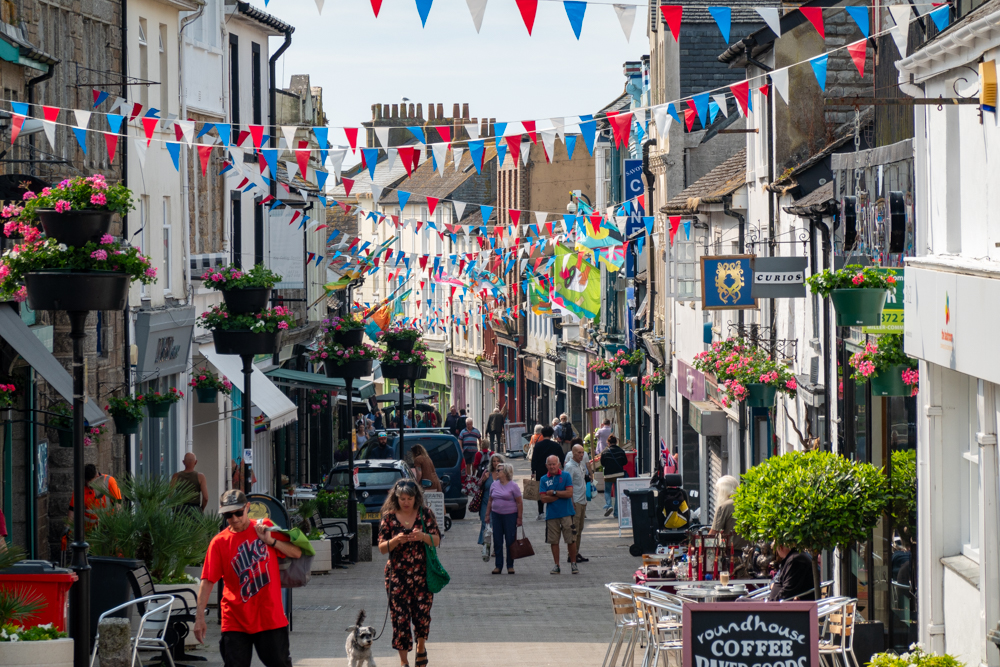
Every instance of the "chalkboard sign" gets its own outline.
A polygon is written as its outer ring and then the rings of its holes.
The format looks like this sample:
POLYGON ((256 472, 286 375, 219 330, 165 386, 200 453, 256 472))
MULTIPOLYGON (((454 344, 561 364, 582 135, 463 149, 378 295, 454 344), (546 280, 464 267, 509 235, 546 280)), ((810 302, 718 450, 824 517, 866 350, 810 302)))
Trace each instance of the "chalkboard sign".
POLYGON ((683 667, 808 667, 819 665, 817 608, 815 602, 800 602, 740 603, 727 603, 685 604, 683 608, 683 667))

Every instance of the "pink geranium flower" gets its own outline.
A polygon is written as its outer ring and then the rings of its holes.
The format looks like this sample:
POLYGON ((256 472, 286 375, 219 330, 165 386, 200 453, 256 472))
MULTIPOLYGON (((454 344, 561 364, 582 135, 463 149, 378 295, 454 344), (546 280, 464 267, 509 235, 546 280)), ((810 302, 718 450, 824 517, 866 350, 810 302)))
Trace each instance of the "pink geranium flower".
POLYGON ((91 258, 97 259, 102 261, 107 259, 107 253, 104 249, 100 249, 91 253, 91 258))
POLYGON ((862 273, 857 273, 852 279, 852 283, 856 286, 861 285, 864 281, 864 277, 862 273))
POLYGON ((60 213, 66 212, 72 209, 71 205, 68 201, 64 200, 58 200, 55 205, 55 210, 60 213))
POLYGON ((100 205, 106 205, 107 203, 106 195, 103 193, 96 193, 91 196, 90 200, 91 204, 100 205))
POLYGON ((103 245, 112 244, 114 243, 114 237, 109 234, 104 234, 99 242, 103 245))

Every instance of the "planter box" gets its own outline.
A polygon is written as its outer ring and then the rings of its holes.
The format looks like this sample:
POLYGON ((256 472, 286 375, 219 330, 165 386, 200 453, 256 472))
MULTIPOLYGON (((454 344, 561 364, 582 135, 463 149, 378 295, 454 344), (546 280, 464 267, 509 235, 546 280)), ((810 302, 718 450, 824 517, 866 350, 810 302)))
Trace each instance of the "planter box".
POLYGON ((29 306, 36 310, 61 310, 74 311, 113 310, 120 311, 124 309, 128 293, 130 278, 127 274, 120 272, 92 271, 69 271, 52 269, 28 273, 25 277, 29 306))
POLYGON ((48 237, 54 238, 60 243, 73 247, 82 247, 91 241, 99 242, 102 236, 109 231, 113 215, 111 211, 94 209, 71 210, 61 213, 53 209, 37 209, 36 213, 43 229, 48 237))
POLYGON ((222 354, 247 355, 272 354, 276 351, 278 342, 278 332, 272 333, 268 332, 258 333, 247 330, 217 330, 212 332, 217 353, 222 354))
POLYGON ((316 552, 311 569, 311 574, 324 573, 328 573, 332 568, 332 545, 330 540, 324 539, 319 540, 310 540, 310 544, 316 552))
POLYGON ((33 666, 56 667, 73 667, 73 654, 74 640, 69 638, 52 640, 23 642, 0 642, 0 665, 7 667, 24 667, 33 666))

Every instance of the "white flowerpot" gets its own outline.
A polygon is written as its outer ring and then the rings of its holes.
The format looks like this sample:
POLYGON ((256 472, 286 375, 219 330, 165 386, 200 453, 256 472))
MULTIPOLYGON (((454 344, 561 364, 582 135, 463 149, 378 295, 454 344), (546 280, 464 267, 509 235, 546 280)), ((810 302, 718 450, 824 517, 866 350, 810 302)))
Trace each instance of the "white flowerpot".
POLYGON ((319 540, 310 540, 310 544, 316 552, 311 569, 311 573, 315 574, 320 573, 328 573, 332 568, 332 544, 330 540, 325 539, 319 540))
POLYGON ((57 667, 73 667, 73 654, 74 640, 69 638, 51 640, 20 642, 0 642, 0 665, 7 667, 25 667, 34 666, 57 667))

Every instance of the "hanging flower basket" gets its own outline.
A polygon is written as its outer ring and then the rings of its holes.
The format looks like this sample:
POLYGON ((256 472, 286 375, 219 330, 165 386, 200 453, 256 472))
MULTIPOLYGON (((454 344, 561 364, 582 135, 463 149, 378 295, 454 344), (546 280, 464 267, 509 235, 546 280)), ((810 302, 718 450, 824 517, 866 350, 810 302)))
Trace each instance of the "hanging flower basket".
POLYGON ((109 231, 113 215, 112 211, 95 209, 68 210, 64 212, 59 212, 53 209, 43 209, 39 208, 34 211, 46 235, 68 246, 77 247, 83 246, 90 242, 97 242, 109 231))
POLYGON ((122 434, 138 434, 141 423, 141 420, 127 415, 113 415, 112 416, 117 433, 122 434))
POLYGON ((232 265, 219 269, 210 269, 202 275, 203 286, 220 291, 229 312, 236 315, 260 312, 267 308, 272 287, 281 281, 281 276, 259 264, 248 270, 232 265))
POLYGON ((655 391, 657 396, 665 396, 666 392, 665 373, 657 368, 649 375, 643 377, 641 385, 644 392, 655 391))
POLYGON ((217 402, 218 396, 218 389, 213 387, 196 387, 197 398, 199 403, 208 403, 213 404, 217 402))
POLYGON ((385 344, 387 349, 396 351, 407 354, 411 353, 420 336, 420 332, 415 329, 397 326, 393 326, 388 329, 379 335, 379 341, 385 344))
POLYGON ((287 309, 281 306, 263 310, 257 313, 237 314, 230 313, 226 305, 212 307, 198 318, 197 323, 212 332, 217 352, 221 354, 253 355, 260 354, 272 354, 276 351, 280 332, 294 326, 296 320, 287 309))
POLYGON ((883 307, 888 293, 885 289, 839 289, 832 291, 830 296, 836 311, 836 326, 877 326, 881 324, 883 307))
POLYGON ((216 350, 220 354, 246 355, 273 354, 277 347, 278 332, 263 332, 259 333, 248 330, 217 330, 212 332, 216 350))
POLYGON ((837 326, 876 326, 881 324, 881 315, 887 295, 887 290, 895 288, 896 278, 892 270, 879 270, 874 267, 863 267, 859 265, 848 265, 836 271, 828 269, 810 276, 806 280, 812 293, 831 298, 837 314, 836 321, 837 326))
POLYGON ((195 389, 197 394, 199 403, 216 403, 219 391, 226 395, 230 394, 232 387, 232 383, 226 378, 221 378, 207 369, 200 370, 196 369, 192 374, 192 378, 189 385, 195 389))
POLYGON ((363 342, 364 330, 362 329, 354 329, 348 330, 331 332, 333 341, 345 347, 353 347, 359 345, 363 342))
POLYGON ((429 369, 426 367, 420 367, 417 378, 418 380, 422 379, 426 379, 429 369))
POLYGON ((323 321, 325 338, 345 348, 351 348, 362 344, 365 332, 363 319, 352 314, 345 318, 334 316, 323 321))
POLYGON ((911 396, 911 388, 903 381, 903 372, 910 369, 909 365, 897 364, 893 364, 884 370, 875 374, 870 377, 871 392, 872 396, 881 397, 890 397, 911 396))
POLYGON ((333 359, 327 358, 324 362, 324 369, 327 377, 332 378, 350 378, 355 379, 367 376, 372 373, 372 359, 355 359, 340 363, 333 359))
POLYGON ((388 379, 407 380, 414 380, 418 379, 421 368, 418 364, 414 363, 383 364, 381 366, 383 377, 388 379))
POLYGON ((153 392, 137 397, 138 400, 142 400, 146 405, 148 414, 150 418, 165 418, 169 417, 170 407, 175 403, 181 400, 184 396, 183 392, 173 387, 171 387, 167 393, 153 392))
POLYGON ((259 312, 267 307, 272 288, 256 287, 255 288, 229 289, 222 290, 223 299, 230 313, 235 314, 246 314, 259 312))
POLYGON ((145 401, 139 398, 125 395, 127 396, 111 396, 105 409, 113 418, 117 432, 123 434, 134 434, 139 432, 139 427, 144 417, 142 410, 145 401))
POLYGON ((25 274, 25 281, 29 306, 35 310, 53 310, 74 311, 111 310, 120 311, 124 309, 128 293, 130 278, 128 273, 109 271, 73 271, 61 269, 51 269, 25 274))
POLYGON ((748 392, 746 400, 747 407, 764 407, 769 408, 773 406, 775 402, 777 391, 777 387, 768 384, 758 383, 751 383, 747 384, 748 392))

